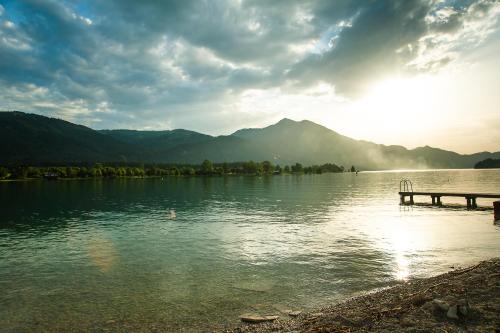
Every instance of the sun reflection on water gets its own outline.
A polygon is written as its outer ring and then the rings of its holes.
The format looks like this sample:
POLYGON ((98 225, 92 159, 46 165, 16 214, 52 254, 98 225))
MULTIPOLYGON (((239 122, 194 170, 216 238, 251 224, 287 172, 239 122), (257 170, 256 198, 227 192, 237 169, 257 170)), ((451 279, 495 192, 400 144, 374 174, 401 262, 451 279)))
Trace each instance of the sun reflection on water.
POLYGON ((110 270, 117 260, 118 256, 118 253, 112 241, 108 239, 101 235, 95 235, 95 237, 89 242, 88 247, 88 254, 93 264, 98 267, 101 272, 106 273, 110 271, 110 270))
POLYGON ((409 261, 403 254, 399 253, 398 252, 396 259, 396 264, 397 264, 395 276, 396 280, 401 281, 406 281, 409 277, 410 273, 409 266, 409 261))

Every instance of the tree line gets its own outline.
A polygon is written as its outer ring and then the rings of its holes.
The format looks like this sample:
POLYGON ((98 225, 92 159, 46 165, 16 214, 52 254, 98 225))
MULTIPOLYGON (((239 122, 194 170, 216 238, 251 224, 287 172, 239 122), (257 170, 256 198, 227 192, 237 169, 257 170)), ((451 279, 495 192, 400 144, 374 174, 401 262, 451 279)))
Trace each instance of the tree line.
POLYGON ((495 159, 490 158, 483 160, 475 164, 474 168, 477 169, 483 169, 496 168, 500 168, 500 159, 495 159))
MULTIPOLYGON (((273 165, 270 161, 256 162, 252 161, 228 163, 213 163, 209 160, 205 160, 199 165, 154 165, 146 166, 142 165, 132 166, 110 165, 97 164, 90 166, 55 166, 51 167, 21 166, 0 167, 0 179, 20 179, 59 178, 71 179, 76 178, 105 178, 128 177, 151 177, 174 176, 203 176, 226 175, 268 175, 291 174, 309 174, 338 173, 346 171, 343 167, 332 163, 328 163, 321 165, 314 165, 305 167, 299 163, 282 167, 279 165, 273 165)), ((348 171, 356 171, 353 165, 348 171)))

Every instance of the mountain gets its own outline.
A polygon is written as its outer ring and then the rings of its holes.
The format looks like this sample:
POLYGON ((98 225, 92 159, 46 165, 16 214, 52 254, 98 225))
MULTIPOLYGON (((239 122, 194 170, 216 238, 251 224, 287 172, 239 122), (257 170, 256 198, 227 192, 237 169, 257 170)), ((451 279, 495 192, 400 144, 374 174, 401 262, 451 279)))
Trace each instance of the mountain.
POLYGON ((200 144, 213 138, 211 136, 183 129, 174 129, 176 130, 153 131, 119 130, 101 130, 99 132, 128 145, 129 149, 133 149, 138 152, 141 152, 142 156, 141 161, 150 163, 167 161, 170 157, 177 156, 179 152, 175 152, 175 147, 181 147, 185 145, 195 145, 200 144))
POLYGON ((126 143, 143 147, 151 147, 151 145, 156 145, 156 148, 169 149, 180 145, 189 144, 194 144, 202 142, 212 138, 211 136, 192 131, 181 129, 174 129, 176 130, 154 131, 121 130, 100 130, 99 132, 112 137, 115 139, 126 143))
POLYGON ((263 128, 252 128, 239 130, 230 135, 216 137, 182 129, 165 131, 105 130, 99 131, 58 119, 18 112, 0 112, 0 138, 5 144, 0 147, 0 164, 8 165, 15 164, 86 164, 99 162, 110 163, 116 162, 127 163, 181 163, 198 164, 206 158, 214 162, 232 162, 252 160, 258 161, 269 160, 276 164, 284 165, 299 162, 305 165, 334 163, 348 167, 354 165, 361 170, 445 168, 472 168, 476 162, 489 158, 500 158, 500 152, 492 153, 486 152, 466 155, 427 146, 409 150, 401 146, 387 146, 350 138, 310 121, 294 121, 286 118, 273 125, 263 128))
MULTIPOLYGON (((361 140, 355 140, 337 133, 327 128, 307 120, 296 122, 285 118, 276 124, 262 129, 244 129, 237 131, 232 135, 251 141, 253 147, 264 147, 267 152, 267 159, 271 158, 270 152, 273 157, 283 160, 288 163, 298 160, 306 164, 315 164, 331 162, 346 166, 355 165, 364 170, 390 169, 463 168, 471 168, 478 161, 491 156, 500 156, 500 151, 494 154, 486 152, 469 155, 463 155, 453 152, 427 146, 409 150, 402 146, 391 145, 387 146, 361 140)), ((265 155, 264 151, 260 152, 265 155)))
POLYGON ((84 126, 78 125, 65 121, 33 114, 29 114, 18 112, 0 112, 0 138, 3 143, 0 147, 0 164, 23 164, 38 165, 48 163, 56 164, 73 163, 84 163, 90 161, 113 162, 119 161, 127 162, 137 156, 131 154, 127 146, 111 137, 84 126))

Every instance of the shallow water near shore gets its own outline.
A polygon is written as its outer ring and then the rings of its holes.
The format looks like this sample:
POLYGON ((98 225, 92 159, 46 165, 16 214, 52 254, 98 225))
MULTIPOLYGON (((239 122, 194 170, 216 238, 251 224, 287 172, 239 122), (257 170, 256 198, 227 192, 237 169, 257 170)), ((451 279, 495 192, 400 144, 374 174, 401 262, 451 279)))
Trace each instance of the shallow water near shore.
MULTIPOLYGON (((284 309, 311 309, 375 288, 388 286, 406 279, 431 276, 449 270, 451 266, 464 265, 500 255, 500 226, 494 224, 492 210, 468 211, 464 208, 442 208, 423 206, 399 206, 398 192, 400 178, 412 179, 415 191, 500 192, 500 170, 440 170, 408 172, 365 172, 356 174, 334 174, 291 176, 135 179, 0 183, 0 331, 53 331, 110 329, 196 331, 235 325, 241 313, 279 314, 284 309), (176 211, 176 219, 170 219, 170 209, 176 211)), ((466 204, 463 198, 443 198, 443 203, 466 204)), ((479 199, 477 204, 491 207, 493 200, 479 199)), ((416 201, 430 202, 430 198, 422 197, 416 201)))

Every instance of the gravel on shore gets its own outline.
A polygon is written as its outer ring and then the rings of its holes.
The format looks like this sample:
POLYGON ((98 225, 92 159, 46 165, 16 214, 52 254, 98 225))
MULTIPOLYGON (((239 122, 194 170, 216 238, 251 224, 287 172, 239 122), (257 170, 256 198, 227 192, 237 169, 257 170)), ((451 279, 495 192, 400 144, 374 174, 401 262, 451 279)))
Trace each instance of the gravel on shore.
POLYGON ((430 278, 412 280, 397 286, 380 291, 349 299, 345 301, 313 312, 303 313, 294 318, 284 317, 268 322, 256 324, 245 324, 223 332, 247 333, 274 332, 500 332, 500 258, 494 258, 470 267, 456 270, 430 278))

